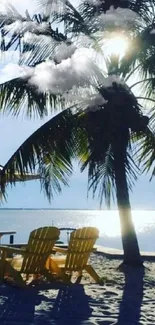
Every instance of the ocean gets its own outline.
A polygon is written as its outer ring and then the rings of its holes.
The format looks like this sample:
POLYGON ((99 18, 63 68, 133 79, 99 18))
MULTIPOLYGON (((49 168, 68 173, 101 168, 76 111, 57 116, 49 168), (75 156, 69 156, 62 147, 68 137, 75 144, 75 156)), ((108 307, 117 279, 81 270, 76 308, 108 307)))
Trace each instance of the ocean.
MULTIPOLYGON (((94 226, 98 228, 100 232, 100 236, 96 244, 113 248, 122 249, 118 211, 96 210, 34 210, 24 209, 20 210, 0 209, 0 231, 16 231, 14 238, 14 243, 26 243, 30 232, 34 229, 43 226, 53 225, 62 228, 66 227, 75 228, 86 226, 94 226)), ((137 234, 140 250, 145 251, 155 251, 155 211, 138 211, 132 211, 133 220, 137 234)), ((9 236, 3 236, 0 243, 4 244, 9 243, 9 236)), ((67 243, 67 236, 66 232, 61 232, 61 240, 67 243)))

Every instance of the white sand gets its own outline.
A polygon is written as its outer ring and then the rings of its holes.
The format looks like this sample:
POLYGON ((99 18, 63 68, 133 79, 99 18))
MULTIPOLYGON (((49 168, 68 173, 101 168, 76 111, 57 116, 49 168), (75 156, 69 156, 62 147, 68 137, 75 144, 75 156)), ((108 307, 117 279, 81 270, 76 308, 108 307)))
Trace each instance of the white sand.
POLYGON ((141 324, 150 325, 155 325, 155 262, 146 262, 145 274, 136 269, 128 268, 126 275, 116 270, 121 261, 116 259, 109 259, 100 254, 92 254, 91 262, 100 276, 105 277, 105 282, 103 286, 96 284, 85 273, 81 285, 72 284, 68 286, 57 284, 41 284, 36 288, 20 289, 5 285, 0 285, 0 324, 3 325, 64 325, 110 325, 114 324, 125 325, 141 324))

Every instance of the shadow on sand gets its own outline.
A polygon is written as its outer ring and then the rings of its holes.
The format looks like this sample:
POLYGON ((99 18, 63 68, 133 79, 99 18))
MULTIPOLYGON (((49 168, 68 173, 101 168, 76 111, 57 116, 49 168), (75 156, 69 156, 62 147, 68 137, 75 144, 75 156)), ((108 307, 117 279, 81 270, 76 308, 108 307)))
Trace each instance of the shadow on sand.
POLYGON ((48 325, 46 324, 54 325, 67 325, 71 324, 74 325, 79 324, 83 321, 88 319, 91 314, 91 309, 88 302, 88 296, 85 294, 83 286, 79 284, 75 285, 63 285, 45 286, 37 288, 32 288, 22 289, 16 288, 6 285, 1 285, 0 290, 0 324, 3 325, 5 324, 10 325, 48 325))
MULTIPOLYGON (((106 325, 114 324, 121 325, 140 325, 140 315, 143 296, 143 285, 144 270, 128 268, 124 271, 125 279, 123 294, 121 301, 118 295, 115 296, 112 291, 108 291, 101 287, 95 286, 93 290, 93 295, 85 293, 85 286, 78 284, 63 285, 61 284, 40 285, 35 288, 20 289, 5 285, 0 285, 0 324, 3 325, 71 325, 84 325, 92 324, 91 320, 93 319, 93 324, 106 325)), ((91 286, 90 291, 91 293, 92 288, 91 286)))
POLYGON ((23 324, 21 325, 29 324, 33 321, 34 317, 35 306, 37 298, 37 290, 33 289, 35 290, 29 289, 31 290, 25 290, 17 288, 7 285, 1 285, 0 288, 0 323, 1 325, 6 324, 10 325, 11 324, 23 324))
POLYGON ((141 307, 143 299, 143 294, 144 280, 143 282, 144 274, 144 269, 142 268, 137 268, 139 269, 128 267, 124 272, 125 278, 125 282, 122 300, 120 304, 119 314, 118 318, 117 325, 139 325, 140 323, 140 317, 141 307))
POLYGON ((49 299, 49 310, 41 310, 37 314, 35 318, 35 324, 39 325, 43 324, 62 325, 72 325, 81 324, 83 321, 88 320, 92 313, 92 309, 89 305, 89 297, 85 293, 83 285, 77 284, 72 284, 68 285, 64 285, 59 289, 57 297, 53 299, 49 299))

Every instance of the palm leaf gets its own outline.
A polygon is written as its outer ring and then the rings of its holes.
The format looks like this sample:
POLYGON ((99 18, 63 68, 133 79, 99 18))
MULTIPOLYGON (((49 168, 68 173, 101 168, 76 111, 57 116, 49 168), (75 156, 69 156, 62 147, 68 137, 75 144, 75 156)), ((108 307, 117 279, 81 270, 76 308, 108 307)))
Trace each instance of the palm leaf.
MULTIPOLYGON (((94 112, 80 113, 77 115, 78 119, 76 131, 77 133, 78 141, 76 149, 76 155, 80 158, 81 171, 88 169, 88 192, 92 191, 94 197, 98 193, 99 200, 101 205, 104 197, 107 205, 110 206, 111 201, 115 196, 114 194, 116 189, 115 170, 114 158, 113 143, 116 137, 113 129, 114 125, 112 126, 107 115, 110 114, 110 109, 107 110, 107 114, 105 109, 101 110, 103 109, 94 112)), ((133 185, 136 180, 139 173, 139 170, 136 164, 132 158, 132 152, 131 147, 129 142, 128 144, 128 149, 125 154, 124 163, 128 185, 129 189, 132 190, 133 185)))
POLYGON ((154 125, 155 127, 154 121, 155 123, 155 119, 154 110, 153 113, 150 119, 150 126, 146 128, 146 130, 144 136, 139 138, 137 142, 136 151, 136 155, 138 159, 139 163, 142 167, 142 172, 150 172, 151 174, 151 178, 149 179, 152 179, 155 174, 155 130, 154 125))
POLYGON ((0 107, 3 112, 9 112, 16 116, 20 113, 25 111, 22 110, 25 109, 26 115, 30 117, 35 114, 41 117, 48 115, 48 108, 54 109, 56 107, 62 108, 64 101, 61 96, 57 96, 54 94, 50 94, 38 92, 37 87, 30 85, 27 78, 16 78, 11 80, 0 85, 0 107))
POLYGON ((70 110, 67 110, 57 115, 42 126, 27 139, 17 150, 8 161, 0 172, 0 187, 3 194, 8 183, 15 184, 17 172, 23 177, 29 172, 38 172, 40 176, 41 185, 46 194, 49 199, 53 196, 53 192, 61 192, 61 184, 68 185, 68 178, 72 172, 72 159, 74 155, 76 139, 74 135, 75 120, 70 110))
POLYGON ((111 0, 97 1, 93 0, 95 1, 82 1, 80 5, 80 12, 82 12, 84 18, 89 19, 95 16, 100 14, 105 13, 112 7, 116 8, 115 9, 119 8, 124 9, 129 9, 136 13, 147 22, 149 22, 153 12, 154 10, 155 1, 153 0, 147 0, 149 1, 141 0, 142 1, 136 0, 124 0, 126 1, 118 0, 111 0))
POLYGON ((21 53, 22 51, 20 58, 20 64, 22 65, 24 64, 32 66, 36 65, 47 59, 54 59, 54 53, 57 46, 59 46, 62 42, 66 43, 67 41, 67 37, 57 31, 55 31, 51 29, 51 32, 47 35, 42 34, 36 35, 35 33, 31 33, 27 34, 27 38, 23 40, 23 47, 21 53))

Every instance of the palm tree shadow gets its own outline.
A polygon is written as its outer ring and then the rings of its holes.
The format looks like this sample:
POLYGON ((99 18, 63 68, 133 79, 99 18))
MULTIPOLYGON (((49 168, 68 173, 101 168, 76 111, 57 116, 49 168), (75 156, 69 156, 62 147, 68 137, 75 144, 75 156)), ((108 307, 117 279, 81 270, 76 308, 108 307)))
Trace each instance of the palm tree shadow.
POLYGON ((137 268, 139 269, 129 267, 124 271, 125 279, 125 283, 122 300, 120 304, 119 315, 117 325, 128 324, 132 325, 130 324, 139 325, 140 323, 140 317, 141 307, 143 298, 143 294, 144 280, 143 282, 144 274, 144 268, 137 268))
POLYGON ((43 285, 43 287, 30 288, 30 287, 26 289, 16 288, 6 285, 1 285, 0 290, 0 325, 9 324, 21 324, 21 322, 24 324, 33 324, 34 322, 38 325, 47 324, 61 325, 70 324, 79 325, 83 320, 87 320, 90 316, 93 310, 89 306, 89 297, 85 293, 83 286, 79 284, 74 284, 66 285, 58 285, 47 286, 43 285))
POLYGON ((52 304, 52 300, 50 300, 50 306, 49 310, 44 310, 46 311, 40 310, 40 312, 37 318, 38 323, 36 324, 53 324, 62 325, 77 324, 79 325, 82 321, 87 320, 88 320, 92 313, 92 308, 90 308, 89 303, 89 298, 85 293, 83 286, 79 284, 70 284, 68 285, 64 285, 59 289, 57 297, 53 300, 53 307, 52 304))
MULTIPOLYGON (((10 324, 12 322, 14 323, 22 321, 26 323, 32 323, 34 319, 35 309, 36 303, 37 305, 38 296, 38 290, 32 289, 22 289, 16 288, 9 286, 1 285, 0 292, 0 324, 2 325, 8 323, 10 324)), ((38 301, 39 304, 41 302, 40 301, 38 301)), ((41 296, 39 299, 40 300, 41 296)))

